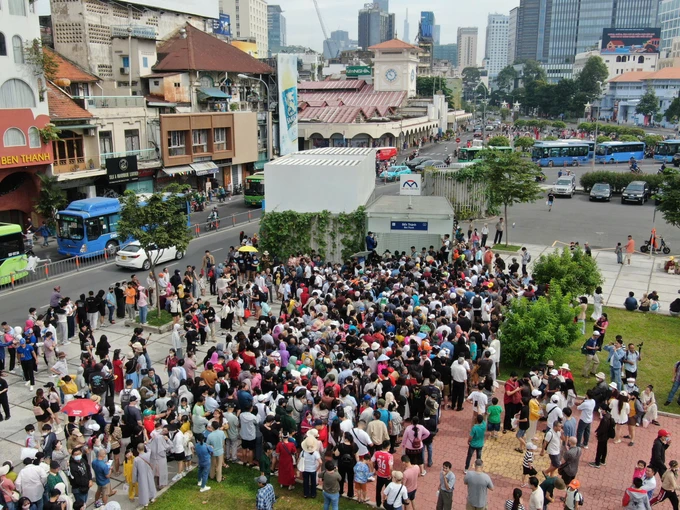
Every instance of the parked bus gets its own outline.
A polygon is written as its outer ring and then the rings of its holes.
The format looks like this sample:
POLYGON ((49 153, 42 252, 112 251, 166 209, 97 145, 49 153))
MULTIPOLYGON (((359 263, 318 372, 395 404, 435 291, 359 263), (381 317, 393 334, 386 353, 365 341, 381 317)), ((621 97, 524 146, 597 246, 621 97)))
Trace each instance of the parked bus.
POLYGON ((459 149, 458 162, 462 163, 467 162, 481 162, 483 158, 480 154, 484 150, 491 151, 512 152, 514 148, 510 147, 493 146, 495 147, 477 147, 461 148, 459 149))
POLYGON ((644 159, 645 149, 645 142, 604 142, 597 145, 595 159, 599 163, 628 163, 631 157, 640 161, 644 159))
POLYGON ((16 280, 27 275, 25 269, 27 266, 27 258, 25 252, 23 231, 20 225, 4 223, 0 223, 0 285, 8 285, 11 281, 11 274, 14 273, 14 279, 16 280))
POLYGON ((587 164, 589 160, 589 146, 587 142, 545 141, 537 141, 532 148, 532 161, 543 167, 563 166, 565 165, 577 166, 581 164, 587 164))
POLYGON ((672 140, 667 140, 657 143, 655 147, 654 155, 654 159, 666 163, 673 163, 673 156, 679 151, 680 147, 680 140, 674 139, 672 140))
POLYGON ((263 200, 265 199, 264 171, 260 171, 246 177, 244 187, 244 201, 246 205, 254 205, 261 206, 263 200))
POLYGON ((586 143, 589 148, 589 152, 588 156, 591 161, 594 157, 596 142, 591 140, 583 140, 576 138, 572 139, 564 139, 563 141, 570 144, 581 144, 586 143))
MULTIPOLYGON (((117 225, 120 218, 121 202, 115 198, 94 197, 75 201, 69 204, 66 209, 57 213, 57 230, 58 253, 70 256, 91 256, 106 250, 110 253, 115 253, 121 246, 133 240, 120 240, 117 235, 117 225)), ((190 225, 189 212, 189 203, 183 200, 180 213, 186 214, 188 225, 190 225)), ((140 195, 141 205, 144 205, 144 196, 140 195)))

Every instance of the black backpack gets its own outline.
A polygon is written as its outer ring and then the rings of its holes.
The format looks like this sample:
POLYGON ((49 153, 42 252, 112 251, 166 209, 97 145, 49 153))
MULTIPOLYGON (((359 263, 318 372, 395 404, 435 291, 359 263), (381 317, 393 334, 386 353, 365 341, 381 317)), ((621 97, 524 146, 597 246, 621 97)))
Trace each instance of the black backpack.
POLYGON ((120 404, 123 411, 125 412, 130 402, 131 394, 132 390, 128 390, 124 389, 120 392, 120 404))
POLYGON ((480 296, 475 296, 472 300, 472 304, 473 308, 478 309, 480 309, 482 305, 482 300, 480 296))
POLYGON ((610 416, 609 419, 608 437, 609 439, 613 439, 616 435, 616 423, 614 419, 610 416))

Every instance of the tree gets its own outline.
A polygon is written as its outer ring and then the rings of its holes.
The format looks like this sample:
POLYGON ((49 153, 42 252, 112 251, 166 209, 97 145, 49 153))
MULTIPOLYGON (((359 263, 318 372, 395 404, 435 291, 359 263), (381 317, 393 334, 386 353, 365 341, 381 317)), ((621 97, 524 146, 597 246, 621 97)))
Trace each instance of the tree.
POLYGON ((625 142, 638 142, 640 141, 638 137, 631 135, 622 135, 618 137, 618 141, 625 142))
POLYGON ((431 97, 433 93, 439 90, 444 94, 450 107, 454 108, 453 101, 453 92, 447 85, 446 80, 437 77, 427 76, 418 76, 416 80, 416 92, 419 97, 431 97))
POLYGON ((510 110, 506 108, 501 108, 499 112, 501 117, 501 119, 504 123, 506 120, 510 115, 510 110))
POLYGON ((566 123, 565 123, 561 121, 555 121, 551 124, 553 128, 560 129, 564 129, 567 127, 566 123))
POLYGON ((598 135, 596 142, 598 144, 611 141, 611 139, 609 136, 603 135, 598 135))
POLYGON ((468 101, 472 97, 474 89, 476 88, 481 78, 481 74, 478 68, 474 67, 468 67, 463 69, 461 74, 462 78, 463 89, 465 97, 468 101))
POLYGON ((645 135, 644 140, 643 140, 647 147, 655 147, 657 143, 663 141, 664 139, 663 135, 657 135, 651 134, 649 135, 645 135))
POLYGON ((564 294, 558 284, 550 287, 549 297, 541 297, 534 301, 526 299, 512 299, 508 313, 504 321, 500 326, 499 337, 503 343, 502 356, 502 361, 514 365, 531 367, 550 358, 556 358, 557 349, 569 347, 581 334, 578 326, 574 321, 574 302, 570 293, 564 294))
POLYGON ((659 102, 657 97, 652 87, 647 87, 647 90, 640 100, 636 107, 635 113, 644 115, 648 117, 652 117, 658 113, 659 109, 659 102))
MULTIPOLYGON (((156 274, 156 265, 161 255, 161 250, 175 247, 178 253, 183 254, 186 250, 192 238, 187 223, 185 192, 187 188, 173 183, 162 192, 154 193, 146 199, 144 207, 140 203, 139 196, 132 190, 126 191, 122 200, 122 208, 118 227, 118 238, 122 240, 131 239, 136 239, 149 257, 151 273, 156 274), (151 257, 151 250, 156 250, 157 256, 151 257)), ((157 312, 160 318, 160 309, 159 300, 156 300, 157 312)), ((157 282, 156 281, 156 296, 160 296, 157 282)))
POLYGON ((662 199, 657 207, 666 222, 676 227, 680 228, 680 174, 676 170, 667 168, 667 173, 664 174, 664 178, 659 188, 659 193, 657 196, 662 199))
POLYGON ((537 284, 549 284, 551 288, 556 284, 561 288, 575 295, 592 294, 596 288, 604 282, 602 275, 594 259, 586 255, 580 248, 572 252, 568 247, 564 247, 562 251, 556 249, 553 254, 541 255, 534 265, 532 276, 537 284))
POLYGON ((508 65, 502 69, 499 73, 496 78, 496 86, 502 91, 507 93, 514 89, 515 83, 519 75, 518 73, 512 65, 508 65))
POLYGON ((604 83, 608 76, 609 72, 607 67, 602 58, 598 56, 591 56, 586 63, 576 79, 579 92, 583 94, 584 102, 591 102, 600 96, 602 92, 600 83, 604 83))
POLYGON ((677 122, 680 117, 680 97, 676 97, 671 103, 668 108, 664 114, 665 118, 671 122, 677 122))
POLYGON ((534 138, 527 136, 521 136, 515 140, 514 145, 516 147, 520 147, 522 151, 523 152, 524 152, 533 146, 535 142, 534 138))
POLYGON ((57 185, 58 179, 44 174, 38 174, 40 181, 40 191, 35 206, 35 210, 44 218, 49 227, 53 228, 56 224, 56 213, 67 206, 68 202, 66 192, 57 185))
POLYGON ((535 60, 528 59, 523 62, 523 66, 522 77, 524 82, 525 88, 538 82, 547 82, 547 75, 545 70, 540 63, 535 60))
POLYGON ((493 137, 488 141, 487 145, 490 147, 508 147, 510 146, 510 142, 508 138, 504 136, 503 136, 498 135, 493 137))
MULTIPOLYGON (((508 207, 514 204, 532 202, 542 196, 542 190, 536 180, 540 173, 540 168, 535 164, 521 157, 519 153, 513 152, 487 151, 489 155, 485 155, 483 162, 478 164, 484 165, 490 207, 504 207, 504 217, 507 225, 511 225, 508 216, 508 207)), ((508 245, 510 231, 506 229, 506 237, 505 244, 508 245)))

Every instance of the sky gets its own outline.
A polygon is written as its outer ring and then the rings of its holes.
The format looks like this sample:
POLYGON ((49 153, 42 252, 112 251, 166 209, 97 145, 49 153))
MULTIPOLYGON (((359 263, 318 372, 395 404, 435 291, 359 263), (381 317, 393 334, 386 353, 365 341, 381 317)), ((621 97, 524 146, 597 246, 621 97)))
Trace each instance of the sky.
MULTIPOLYGON (((390 12, 395 13, 398 38, 403 38, 404 18, 408 7, 410 28, 410 41, 412 44, 417 33, 421 9, 434 11, 436 23, 441 25, 441 44, 456 43, 457 27, 477 26, 479 30, 478 51, 477 59, 480 64, 484 54, 484 48, 487 17, 490 13, 508 14, 511 9, 519 5, 519 0, 428 0, 424 2, 412 2, 408 0, 390 0, 389 6, 390 12)), ((286 19, 288 44, 306 46, 320 52, 322 51, 323 35, 312 0, 268 0, 270 4, 278 3, 283 10, 286 19)), ((351 39, 358 39, 358 12, 367 2, 360 0, 317 0, 325 23, 329 32, 340 29, 348 31, 351 39)), ((45 14, 49 13, 49 0, 37 0, 38 13, 45 14)))

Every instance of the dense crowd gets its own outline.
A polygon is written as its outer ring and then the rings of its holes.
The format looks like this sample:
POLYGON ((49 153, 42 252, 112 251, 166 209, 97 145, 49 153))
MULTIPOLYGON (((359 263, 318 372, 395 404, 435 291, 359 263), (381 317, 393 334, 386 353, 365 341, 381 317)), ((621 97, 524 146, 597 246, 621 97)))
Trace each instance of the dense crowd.
MULTIPOLYGON (((444 237, 441 247, 371 256, 343 264, 323 263, 318 254, 293 256, 278 265, 265 253, 231 248, 222 263, 207 251, 199 267, 188 266, 185 272, 150 274, 144 284, 135 276, 125 284, 72 300, 55 288, 47 314, 38 317, 32 308, 23 328, 4 324, 4 342, 0 348, 0 371, 8 348, 12 373, 17 359, 32 390, 38 363, 52 374, 54 382, 36 390, 32 403, 37 424, 26 426, 24 465, 17 477, 10 462, 0 469, 0 484, 6 509, 80 509, 93 494, 96 506, 112 505, 111 477, 123 473, 129 498, 143 507, 154 501, 159 489, 187 475, 197 465, 197 491, 209 491, 208 478, 219 484, 233 462, 257 468, 257 510, 271 510, 276 498, 272 483, 292 490, 301 477, 305 498, 316 498, 319 482, 325 502, 336 509, 341 495, 393 509, 418 506, 418 482, 435 464, 435 441, 442 419, 462 421, 465 407, 472 410, 467 454, 464 463, 440 462, 437 510, 450 510, 456 481, 453 469, 463 468, 469 508, 484 509, 493 483, 481 459, 485 443, 501 449, 500 434, 513 433, 523 476, 506 505, 507 510, 541 509, 564 491, 564 508, 573 510, 582 504, 589 485, 576 479, 581 458, 593 435, 598 445, 593 468, 606 465, 608 446, 626 439, 633 445, 637 426, 658 425, 656 400, 651 385, 640 391, 636 382, 639 350, 619 337, 609 342, 607 315, 596 307, 593 332, 581 350, 586 360, 582 376, 597 381, 582 399, 576 396, 570 366, 549 360, 523 374, 509 373, 505 382, 498 382, 502 346, 497 334, 507 303, 514 299, 537 299, 548 291, 530 278, 528 251, 508 265, 483 242, 471 225, 467 244, 463 232, 444 237), (162 366, 154 365, 147 350, 149 338, 140 327, 132 330, 128 348, 113 350, 104 333, 95 340, 95 332, 127 314, 132 320, 139 309, 157 301, 172 315, 171 348, 162 366), (77 338, 81 353, 77 363, 67 361, 64 346, 77 338), (94 413, 81 418, 69 415, 68 409, 94 403, 94 413), (601 354, 607 353, 611 384, 598 368, 601 354), (536 455, 551 459, 540 483, 536 455), (174 462, 177 474, 170 480, 168 466, 174 462)), ((652 501, 670 499, 676 509, 677 462, 665 463, 670 434, 661 428, 653 447, 651 462, 638 464, 627 500, 648 506, 659 474, 661 490, 652 501)), ((8 420, 7 382, 0 376, 0 403, 8 420)), ((585 331, 585 299, 574 312, 585 331)), ((242 248, 258 244, 244 237, 242 248)))

